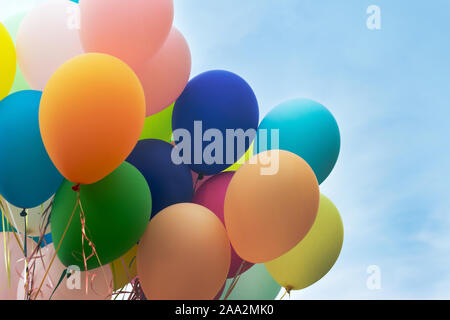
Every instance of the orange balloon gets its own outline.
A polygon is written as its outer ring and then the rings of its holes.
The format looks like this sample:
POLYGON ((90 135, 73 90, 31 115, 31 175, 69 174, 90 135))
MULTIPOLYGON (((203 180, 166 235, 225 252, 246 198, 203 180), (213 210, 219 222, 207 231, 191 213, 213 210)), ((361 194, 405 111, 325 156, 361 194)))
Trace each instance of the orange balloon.
POLYGON ((91 184, 100 180, 116 169, 130 154, 137 142, 144 126, 146 108, 144 91, 138 78, 129 66, 120 60, 108 55, 96 53, 89 53, 73 58, 60 67, 53 75, 47 84, 42 97, 39 115, 39 119, 42 138, 48 154, 59 171, 71 182, 83 184, 91 184))
POLYGON ((137 257, 137 269, 140 282, 147 298, 153 300, 212 300, 222 287, 226 280, 230 264, 230 246, 226 231, 220 220, 207 208, 192 203, 183 203, 170 206, 162 211, 152 219, 144 235, 140 240, 137 257))
POLYGON ((236 172, 228 187, 224 207, 225 223, 231 243, 238 255, 247 261, 254 263, 263 263, 279 257, 293 248, 304 238, 314 223, 318 210, 320 194, 318 182, 312 169, 304 160, 291 152, 278 150, 271 150, 259 154, 253 157, 236 172))

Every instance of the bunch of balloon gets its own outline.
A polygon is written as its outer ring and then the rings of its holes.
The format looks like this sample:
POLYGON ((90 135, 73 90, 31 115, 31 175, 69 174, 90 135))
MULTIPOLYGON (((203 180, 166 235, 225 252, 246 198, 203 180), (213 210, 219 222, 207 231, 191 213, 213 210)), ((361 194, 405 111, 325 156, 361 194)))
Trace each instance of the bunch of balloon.
POLYGON ((187 38, 173 26, 174 10, 173 0, 44 0, 29 11, 8 18, 0 27, 0 186, 2 221, 1 241, 5 252, 5 262, 0 264, 1 295, 11 299, 113 299, 131 288, 128 299, 274 299, 283 286, 287 291, 302 289, 316 282, 330 270, 338 258, 343 242, 343 225, 337 209, 320 191, 320 186, 334 169, 340 150, 340 132, 334 116, 321 103, 304 99, 288 101, 271 110, 261 122, 257 97, 247 80, 228 70, 209 70, 191 78, 192 57, 187 38))
POLYGON ((45 87, 39 114, 40 129, 45 146, 54 164, 66 179, 56 194, 51 215, 52 234, 54 242, 58 245, 56 251, 61 262, 66 265, 79 265, 82 270, 88 270, 110 262, 124 254, 137 242, 145 229, 151 210, 151 197, 149 188, 144 178, 136 168, 124 162, 138 140, 143 127, 145 116, 145 99, 141 84, 132 69, 122 61, 109 55, 92 53, 81 55, 66 62, 52 76, 45 87), (116 246, 111 246, 111 242, 117 242, 116 246))

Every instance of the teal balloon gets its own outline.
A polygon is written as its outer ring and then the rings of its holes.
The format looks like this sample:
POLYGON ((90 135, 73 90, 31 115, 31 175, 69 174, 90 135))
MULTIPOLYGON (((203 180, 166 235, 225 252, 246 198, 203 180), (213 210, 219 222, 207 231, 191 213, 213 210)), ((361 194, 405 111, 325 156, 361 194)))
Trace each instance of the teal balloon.
MULTIPOLYGON (((124 162, 114 171, 102 180, 93 184, 79 186, 80 200, 85 216, 85 230, 88 237, 94 246, 100 261, 94 256, 87 260, 87 269, 90 270, 109 263, 127 253, 139 240, 146 229, 150 219, 152 204, 150 189, 144 176, 131 164, 124 162)), ((85 240, 82 247, 82 226, 79 206, 75 212, 71 221, 70 218, 77 202, 77 193, 71 188, 75 185, 65 179, 55 196, 50 219, 52 236, 55 246, 61 245, 57 255, 61 262, 66 266, 75 265, 79 266, 81 270, 85 270, 83 255, 83 249, 87 258, 94 252, 92 246, 85 240)))
MULTIPOLYGON (((281 289, 280 285, 273 279, 264 264, 256 264, 241 275, 239 280, 227 300, 275 300, 281 289)), ((228 279, 226 282, 225 288, 220 300, 224 299, 233 279, 228 279)))
POLYGON ((32 208, 40 205, 50 198, 57 191, 63 180, 62 176, 52 162, 44 146, 41 136, 39 125, 39 109, 42 93, 38 91, 27 90, 14 93, 0 101, 0 148, 1 152, 0 161, 0 194, 10 203, 19 208, 32 208))
POLYGON ((308 99, 296 99, 281 104, 268 113, 261 123, 258 129, 258 142, 255 146, 258 153, 274 149, 286 150, 296 154, 302 158, 308 163, 315 173, 315 174, 320 185, 329 175, 333 169, 337 161, 340 151, 340 134, 338 125, 334 117, 328 109, 319 103, 308 99), (279 129, 279 148, 272 142, 272 136, 276 138, 272 129, 279 129))

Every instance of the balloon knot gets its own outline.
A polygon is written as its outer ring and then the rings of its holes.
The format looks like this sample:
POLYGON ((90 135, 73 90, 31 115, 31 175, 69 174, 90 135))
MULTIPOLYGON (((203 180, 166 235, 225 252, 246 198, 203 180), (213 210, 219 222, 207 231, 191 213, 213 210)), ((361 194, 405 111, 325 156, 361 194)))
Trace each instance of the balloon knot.
POLYGON ((21 217, 26 217, 27 215, 27 213, 25 209, 24 208, 20 214, 21 217))
POLYGON ((75 192, 79 192, 80 190, 80 184, 76 184, 78 185, 74 185, 72 188, 73 191, 75 192))
POLYGON ((203 180, 204 178, 204 174, 203 173, 199 173, 198 176, 198 180, 203 180))

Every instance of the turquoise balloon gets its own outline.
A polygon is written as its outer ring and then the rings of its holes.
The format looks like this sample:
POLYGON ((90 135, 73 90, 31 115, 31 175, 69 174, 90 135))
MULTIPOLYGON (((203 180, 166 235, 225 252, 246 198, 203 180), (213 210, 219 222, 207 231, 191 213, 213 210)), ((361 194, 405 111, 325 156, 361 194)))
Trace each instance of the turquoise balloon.
POLYGON ((50 198, 57 191, 63 180, 62 176, 52 162, 44 146, 41 136, 39 124, 39 108, 42 94, 40 91, 26 90, 12 94, 0 101, 0 148, 1 152, 0 161, 0 194, 10 203, 19 208, 32 208, 40 205, 50 198))
MULTIPOLYGON (((227 300, 274 300, 279 293, 281 289, 280 285, 273 279, 264 264, 256 264, 241 275, 239 280, 227 300)), ((220 300, 224 299, 233 279, 228 279, 224 290, 220 300)))
POLYGON ((273 149, 279 149, 289 151, 296 154, 305 160, 311 167, 315 173, 319 184, 323 182, 329 175, 333 169, 337 161, 340 150, 340 134, 338 125, 334 117, 328 109, 319 103, 308 99, 296 99, 281 104, 268 113, 261 123, 258 129, 258 145, 254 145, 258 153, 273 149), (272 129, 279 129, 279 147, 277 148, 272 142, 272 129), (267 130, 267 136, 264 135, 263 129, 267 130), (265 147, 263 141, 267 141, 265 147))

